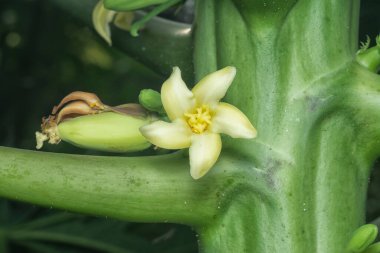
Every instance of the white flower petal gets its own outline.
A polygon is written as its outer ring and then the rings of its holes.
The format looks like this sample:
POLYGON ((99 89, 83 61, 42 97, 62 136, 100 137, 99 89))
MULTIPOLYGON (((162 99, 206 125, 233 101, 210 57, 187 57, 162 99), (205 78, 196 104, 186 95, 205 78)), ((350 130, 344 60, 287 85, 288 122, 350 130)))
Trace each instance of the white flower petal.
POLYGON ((211 131, 215 133, 224 133, 234 138, 252 138, 256 137, 257 133, 256 129, 253 126, 247 117, 238 109, 236 107, 226 103, 219 103, 214 116, 212 120, 211 131))
POLYGON ((148 125, 141 127, 140 131, 145 138, 150 142, 155 145, 162 148, 169 149, 180 149, 189 147, 191 143, 191 131, 187 125, 183 120, 177 120, 171 123, 160 121, 156 121, 148 125))
POLYGON ((179 67, 174 67, 171 75, 168 80, 166 80, 162 86, 161 91, 161 99, 165 110, 168 116, 172 121, 183 116, 183 114, 187 112, 193 108, 195 104, 195 101, 192 93, 187 87, 181 77, 181 73, 179 67))
POLYGON ((193 93, 196 99, 199 104, 206 104, 212 106, 214 106, 220 99, 224 97, 236 74, 236 68, 230 66, 222 69, 218 71, 212 73, 203 78, 192 90, 193 93))
POLYGON ((205 175, 209 170, 213 166, 217 160, 220 154, 222 145, 221 143, 221 139, 219 134, 209 133, 202 134, 195 134, 192 136, 191 145, 189 150, 190 160, 190 171, 191 175, 194 179, 198 179, 205 175))
POLYGON ((113 19, 116 14, 116 12, 111 10, 106 9, 103 4, 103 1, 99 1, 93 10, 92 15, 92 21, 95 29, 104 40, 110 45, 112 44, 111 38, 110 23, 113 19))

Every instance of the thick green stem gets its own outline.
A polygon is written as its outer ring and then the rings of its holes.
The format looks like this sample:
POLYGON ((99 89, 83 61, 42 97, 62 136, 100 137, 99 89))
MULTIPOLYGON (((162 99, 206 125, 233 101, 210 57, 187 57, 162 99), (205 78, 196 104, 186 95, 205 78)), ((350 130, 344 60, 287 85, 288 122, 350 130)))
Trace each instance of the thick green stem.
POLYGON ((249 188, 257 192, 264 192, 268 184, 262 179, 265 175, 259 171, 248 170, 252 164, 243 161, 237 154, 226 152, 222 155, 214 169, 206 178, 196 181, 190 177, 189 172, 188 158, 181 153, 155 157, 102 157, 59 154, 39 152, 0 147, 0 196, 29 202, 40 205, 94 215, 106 216, 131 221, 154 222, 175 222, 200 227, 212 222, 220 212, 220 208, 233 200, 235 191, 243 186, 247 187, 245 183, 246 178, 255 177, 258 181, 249 188), (240 166, 230 166, 237 163, 240 166))
POLYGON ((235 65, 238 70, 237 76, 225 99, 242 109, 258 128, 258 139, 253 142, 226 140, 227 146, 243 154, 267 175, 268 191, 260 194, 248 191, 241 194, 220 219, 218 223, 198 229, 202 236, 201 244, 203 252, 282 252, 314 252, 333 253, 342 252, 353 231, 364 221, 364 209, 369 169, 374 158, 364 155, 371 147, 361 145, 361 137, 358 133, 361 122, 353 119, 347 104, 349 100, 347 88, 351 85, 357 74, 352 66, 355 52, 359 5, 359 1, 331 1, 325 0, 295 1, 281 1, 207 0, 198 2, 196 22, 207 28, 198 28, 195 32, 195 56, 194 61, 197 79, 204 74, 204 66, 208 65, 207 72, 229 65, 235 65), (213 54, 206 64, 199 51, 213 54), (265 196, 273 196, 268 203, 265 196), (205 42, 200 39, 207 37, 209 41, 205 42))
POLYGON ((364 159, 368 161, 374 161, 380 156, 380 142, 378 141, 380 138, 380 130, 379 126, 380 122, 380 94, 379 90, 380 84, 380 76, 373 73, 356 63, 351 69, 352 74, 351 79, 348 83, 350 84, 350 87, 346 89, 346 97, 344 106, 352 112, 353 119, 362 129, 356 132, 359 140, 358 146, 362 148, 364 159))
POLYGON ((213 1, 196 1, 196 19, 194 25, 196 32, 194 35, 194 59, 200 59, 194 61, 195 76, 197 81, 198 81, 207 74, 215 71, 218 69, 217 54, 217 41, 215 27, 215 13, 216 3, 213 1))
POLYGON ((204 180, 195 182, 189 175, 189 170, 186 159, 180 154, 157 157, 126 158, 118 157, 97 157, 57 154, 20 150, 0 147, 0 195, 6 197, 51 207, 91 214, 113 217, 132 221, 159 222, 176 222, 188 224, 197 224, 211 219, 218 201, 212 197, 221 187, 225 187, 223 180, 204 180))

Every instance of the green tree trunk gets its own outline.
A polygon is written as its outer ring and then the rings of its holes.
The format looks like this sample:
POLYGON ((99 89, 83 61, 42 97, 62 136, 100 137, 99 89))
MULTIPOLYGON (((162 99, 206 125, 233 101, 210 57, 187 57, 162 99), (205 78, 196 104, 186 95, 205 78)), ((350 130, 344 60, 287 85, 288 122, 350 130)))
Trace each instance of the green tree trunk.
POLYGON ((197 77, 228 65, 236 66, 238 71, 237 77, 229 92, 226 100, 242 109, 258 128, 258 138, 253 142, 230 140, 229 147, 251 161, 251 169, 258 172, 247 174, 236 195, 214 224, 200 228, 202 252, 227 252, 294 253, 308 252, 331 253, 343 252, 353 230, 363 223, 369 169, 375 157, 366 155, 371 146, 362 141, 365 135, 361 134, 364 122, 373 120, 364 114, 353 90, 365 83, 359 78, 366 72, 353 62, 356 50, 358 22, 359 1, 333 0, 283 1, 206 0, 198 1, 195 37, 195 51, 194 60, 197 77), (260 191, 248 190, 250 185, 257 184, 257 173, 263 174, 265 188, 260 191))

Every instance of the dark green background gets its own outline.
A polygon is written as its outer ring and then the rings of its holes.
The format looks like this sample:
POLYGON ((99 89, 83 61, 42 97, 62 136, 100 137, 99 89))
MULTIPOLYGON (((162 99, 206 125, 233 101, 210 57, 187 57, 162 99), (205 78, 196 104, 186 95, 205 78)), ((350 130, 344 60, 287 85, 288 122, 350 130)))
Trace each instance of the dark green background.
MULTIPOLYGON (((165 78, 158 75, 114 48, 110 48, 92 29, 87 27, 46 0, 0 0, 0 145, 34 150, 35 145, 34 132, 39 129, 41 117, 49 113, 53 105, 57 104, 62 97, 75 90, 89 91, 98 94, 106 104, 114 105, 136 101, 140 90, 147 87, 158 89, 165 78)), ((122 249, 121 252, 173 252, 184 253, 197 251, 196 236, 188 227, 169 224, 142 224, 121 222, 99 217, 87 217, 34 206, 13 201, 0 200, 0 245, 2 240, 8 242, 9 252, 107 252, 96 246, 94 242, 99 242, 122 249), (27 227, 33 234, 42 236, 20 236, 17 231, 24 231, 27 227), (54 220, 44 224, 30 227, 31 222, 40 222, 47 218, 54 220), (2 238, 1 231, 14 231, 2 238)), ((364 41, 367 34, 373 39, 380 31, 380 0, 363 0, 361 11, 360 40, 364 41)), ((368 196, 368 206, 367 217, 370 222, 380 215, 380 170, 374 170, 368 196)), ((79 149, 64 143, 57 146, 46 145, 43 151, 88 154, 102 154, 96 152, 79 149)))

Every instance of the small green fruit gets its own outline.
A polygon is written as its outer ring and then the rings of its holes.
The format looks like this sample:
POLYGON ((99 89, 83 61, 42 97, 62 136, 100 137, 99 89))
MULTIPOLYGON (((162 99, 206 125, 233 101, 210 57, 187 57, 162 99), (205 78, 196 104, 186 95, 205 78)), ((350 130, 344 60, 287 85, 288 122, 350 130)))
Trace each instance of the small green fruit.
POLYGON ((111 112, 106 112, 97 114, 82 116, 70 119, 66 121, 62 122, 58 126, 58 134, 61 139, 74 145, 79 147, 103 151, 114 152, 121 152, 119 153, 144 150, 152 145, 140 134, 139 128, 151 122, 150 117, 138 117, 111 112))

